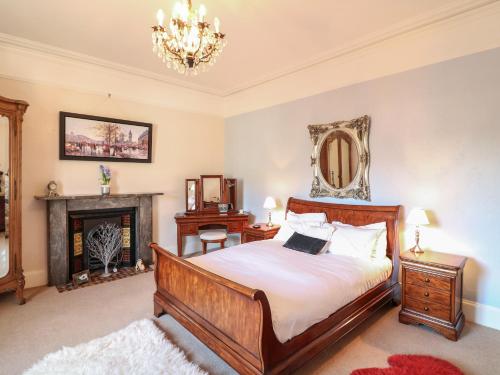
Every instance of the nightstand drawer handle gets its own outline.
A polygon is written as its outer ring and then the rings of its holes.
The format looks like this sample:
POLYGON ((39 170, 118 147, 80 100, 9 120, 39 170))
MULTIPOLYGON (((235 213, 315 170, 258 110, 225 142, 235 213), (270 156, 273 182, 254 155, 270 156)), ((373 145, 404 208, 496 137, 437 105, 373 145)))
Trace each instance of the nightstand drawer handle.
POLYGON ((426 312, 429 311, 429 307, 425 306, 424 309, 426 312))
POLYGON ((429 278, 425 278, 425 280, 424 280, 427 284, 428 282, 429 284, 430 280, 429 278))
POLYGON ((425 297, 429 297, 429 292, 425 292, 424 295, 425 297))

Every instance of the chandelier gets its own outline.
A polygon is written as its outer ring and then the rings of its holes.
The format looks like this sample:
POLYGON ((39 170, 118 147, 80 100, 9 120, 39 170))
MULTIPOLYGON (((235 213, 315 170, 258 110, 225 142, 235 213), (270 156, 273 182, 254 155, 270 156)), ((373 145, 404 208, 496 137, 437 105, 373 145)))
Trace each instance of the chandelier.
POLYGON ((157 54, 169 68, 173 67, 177 71, 182 74, 188 74, 197 75, 200 69, 205 72, 207 65, 213 65, 226 43, 224 39, 225 35, 220 32, 220 21, 216 16, 214 19, 214 32, 210 28, 210 24, 205 20, 206 12, 206 7, 201 4, 197 11, 192 8, 191 0, 185 0, 175 4, 169 24, 164 26, 164 21, 165 15, 162 9, 158 10, 157 15, 158 25, 152 27, 153 52, 157 54))

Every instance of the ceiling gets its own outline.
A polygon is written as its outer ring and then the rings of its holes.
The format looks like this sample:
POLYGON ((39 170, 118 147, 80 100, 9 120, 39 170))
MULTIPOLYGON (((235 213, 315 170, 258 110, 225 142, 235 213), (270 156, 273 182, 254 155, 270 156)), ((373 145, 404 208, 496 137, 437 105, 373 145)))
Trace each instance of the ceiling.
MULTIPOLYGON (((156 11, 161 8, 169 15, 176 0, 45 0, 41 1, 25 0, 0 0, 0 32, 23 38, 161 75, 170 80, 209 92, 226 95, 328 58, 332 53, 384 34, 425 19, 443 10, 463 5, 464 0, 301 0, 202 0, 208 10, 208 19, 218 16, 221 20, 221 30, 227 34, 228 44, 216 64, 210 70, 195 77, 183 76, 168 68, 152 53, 150 28, 155 22, 156 11)), ((197 8, 201 1, 193 0, 193 5, 197 8)))

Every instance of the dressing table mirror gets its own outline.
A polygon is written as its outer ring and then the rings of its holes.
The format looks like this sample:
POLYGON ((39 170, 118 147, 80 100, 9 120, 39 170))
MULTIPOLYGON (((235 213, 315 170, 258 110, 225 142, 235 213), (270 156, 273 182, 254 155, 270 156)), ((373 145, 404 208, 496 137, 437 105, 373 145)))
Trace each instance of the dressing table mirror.
POLYGON ((351 121, 342 121, 326 124, 312 125, 308 127, 313 145, 313 149, 311 157, 311 163, 313 170, 313 180, 310 197, 318 197, 352 198, 363 200, 370 200, 370 190, 368 180, 368 170, 370 157, 368 145, 369 117, 365 116, 351 121))
POLYGON ((16 297, 19 304, 24 304, 23 290, 25 282, 22 268, 21 226, 21 127, 24 113, 29 105, 25 102, 0 97, 0 292, 16 291, 16 297))
POLYGON ((201 211, 218 211, 218 207, 219 203, 226 203, 222 202, 223 196, 223 175, 200 175, 201 198, 201 211))

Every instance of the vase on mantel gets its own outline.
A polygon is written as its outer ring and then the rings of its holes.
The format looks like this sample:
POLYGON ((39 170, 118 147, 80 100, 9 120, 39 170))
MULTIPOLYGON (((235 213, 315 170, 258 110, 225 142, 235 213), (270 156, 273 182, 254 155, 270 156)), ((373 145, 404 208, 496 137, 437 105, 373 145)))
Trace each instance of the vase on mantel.
POLYGON ((101 195, 106 196, 110 195, 110 185, 101 185, 101 195))
POLYGON ((111 172, 109 168, 103 165, 99 165, 100 171, 100 179, 99 179, 101 187, 101 194, 102 196, 106 196, 110 195, 111 172))

